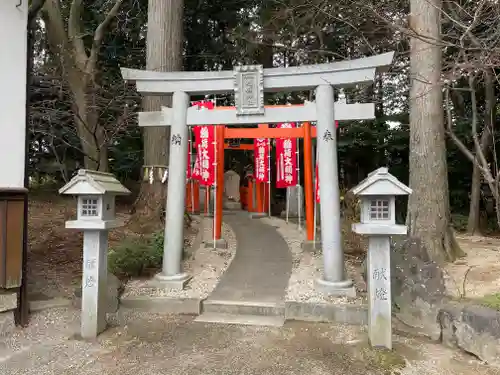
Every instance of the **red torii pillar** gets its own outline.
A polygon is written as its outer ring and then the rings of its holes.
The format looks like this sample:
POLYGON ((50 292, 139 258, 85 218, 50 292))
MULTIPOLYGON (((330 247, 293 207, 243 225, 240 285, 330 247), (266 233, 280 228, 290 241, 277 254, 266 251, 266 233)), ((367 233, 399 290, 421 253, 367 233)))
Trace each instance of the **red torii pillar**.
POLYGON ((217 125, 216 130, 217 164, 216 187, 215 217, 214 218, 215 223, 214 230, 214 238, 217 242, 217 240, 221 240, 222 236, 222 228, 223 206, 224 178, 224 141, 225 125, 217 125))

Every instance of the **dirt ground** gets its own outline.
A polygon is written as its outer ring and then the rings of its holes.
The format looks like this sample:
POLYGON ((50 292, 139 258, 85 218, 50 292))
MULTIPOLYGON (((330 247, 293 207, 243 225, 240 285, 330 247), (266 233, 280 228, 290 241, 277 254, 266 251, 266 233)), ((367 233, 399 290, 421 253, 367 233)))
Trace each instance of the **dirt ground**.
MULTIPOLYGON (((75 286, 80 282, 82 269, 82 234, 79 230, 65 229, 65 221, 74 219, 76 215, 76 200, 57 196, 44 196, 43 198, 33 199, 29 202, 28 237, 29 242, 28 255, 28 288, 30 300, 46 300, 54 298, 64 298, 71 297, 75 286)), ((132 233, 128 227, 111 230, 108 243, 112 246, 132 233)), ((117 206, 117 217, 125 221, 129 218, 128 208, 117 206)))
POLYGON ((0 337, 0 373, 7 375, 89 375, 93 374, 122 375, 164 374, 201 375, 276 375, 280 374, 343 375, 388 375, 392 370, 401 375, 499 375, 500 370, 482 365, 473 358, 432 343, 395 336, 394 353, 369 349, 364 340, 366 335, 360 327, 292 322, 280 328, 195 323, 189 316, 165 316, 143 313, 128 312, 118 317, 120 325, 105 332, 95 342, 85 342, 77 339, 74 334, 78 326, 78 312, 71 309, 54 309, 35 314, 29 327, 7 338, 0 337))
POLYGON ((500 238, 491 237, 471 236, 459 235, 458 240, 462 248, 467 254, 466 258, 460 259, 446 267, 447 279, 447 287, 450 293, 456 297, 477 298, 496 293, 500 293, 500 238))

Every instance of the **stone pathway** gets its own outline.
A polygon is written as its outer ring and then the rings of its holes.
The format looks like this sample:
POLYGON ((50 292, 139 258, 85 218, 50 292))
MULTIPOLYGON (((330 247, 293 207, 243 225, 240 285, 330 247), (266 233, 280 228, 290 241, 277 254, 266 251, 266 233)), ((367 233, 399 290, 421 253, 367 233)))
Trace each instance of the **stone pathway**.
POLYGON ((257 219, 251 219, 247 212, 237 212, 225 215, 224 220, 233 228, 237 242, 236 254, 232 262, 208 300, 247 302, 254 302, 277 303, 284 302, 289 279, 292 269, 292 257, 287 244, 275 228, 264 223, 257 219))

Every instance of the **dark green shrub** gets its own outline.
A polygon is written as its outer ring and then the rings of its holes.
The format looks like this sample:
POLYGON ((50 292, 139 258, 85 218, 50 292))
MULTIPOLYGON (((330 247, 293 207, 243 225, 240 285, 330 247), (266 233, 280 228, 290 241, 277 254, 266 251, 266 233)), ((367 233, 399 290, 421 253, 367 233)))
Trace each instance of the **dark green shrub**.
POLYGON ((158 268, 160 268, 162 264, 163 259, 164 243, 164 230, 156 232, 151 236, 149 243, 150 241, 151 253, 151 262, 158 265, 158 268))
MULTIPOLYGON (((150 242, 151 246, 156 250, 153 251, 154 261, 157 262, 161 266, 162 262, 162 258, 164 246, 164 231, 159 231, 154 233, 151 237, 150 242)), ((182 255, 182 260, 186 259, 187 255, 186 249, 184 248, 182 255)))
POLYGON ((149 276, 156 271, 161 269, 163 256, 163 232, 159 232, 148 238, 137 238, 130 240, 125 240, 110 250, 108 254, 108 268, 110 272, 120 277, 130 277, 149 276))

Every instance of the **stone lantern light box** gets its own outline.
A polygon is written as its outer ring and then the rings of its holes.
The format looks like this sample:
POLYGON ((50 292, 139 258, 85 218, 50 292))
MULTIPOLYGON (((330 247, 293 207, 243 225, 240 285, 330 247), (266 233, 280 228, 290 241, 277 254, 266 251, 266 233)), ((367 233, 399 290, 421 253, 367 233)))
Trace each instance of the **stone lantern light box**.
POLYGON ((361 218, 360 223, 353 224, 353 229, 356 233, 369 235, 386 234, 390 234, 394 235, 401 234, 406 234, 407 227, 403 225, 396 225, 395 218, 395 202, 396 196, 403 195, 408 195, 412 193, 411 189, 402 183, 395 177, 389 173, 387 167, 381 167, 371 173, 352 190, 352 193, 360 197, 361 203, 361 218))
POLYGON ((116 221, 115 214, 115 197, 118 195, 127 195, 131 192, 119 182, 112 174, 101 172, 81 169, 68 183, 59 190, 59 194, 72 195, 76 195, 78 200, 77 211, 77 220, 66 221, 66 228, 77 229, 110 229, 122 225, 116 221))

